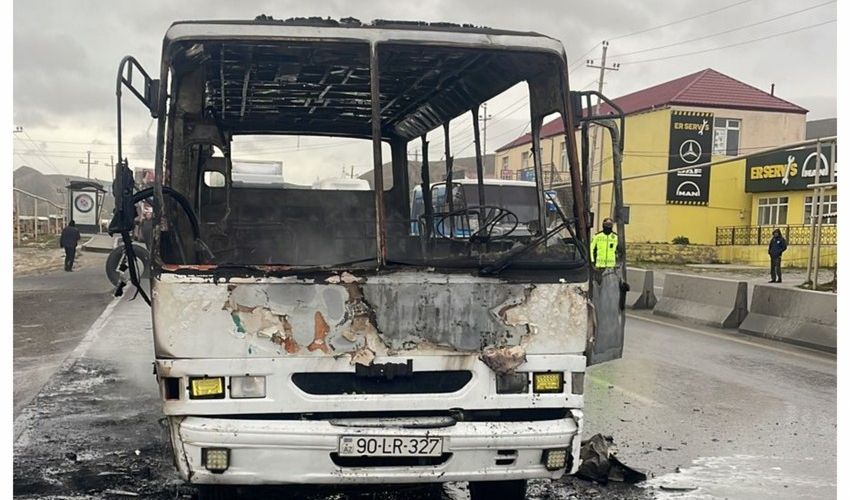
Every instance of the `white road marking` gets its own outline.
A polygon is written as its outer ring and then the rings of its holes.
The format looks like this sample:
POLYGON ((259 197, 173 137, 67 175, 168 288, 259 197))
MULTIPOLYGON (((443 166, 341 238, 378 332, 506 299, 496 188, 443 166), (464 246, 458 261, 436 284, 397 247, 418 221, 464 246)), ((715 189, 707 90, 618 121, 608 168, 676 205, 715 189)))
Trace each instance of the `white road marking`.
POLYGON ((586 374, 586 377, 601 385, 607 385, 620 392, 630 398, 638 401, 645 405, 660 408, 666 407, 667 406, 657 401, 634 392, 617 385, 611 383, 611 382, 598 377, 586 374))

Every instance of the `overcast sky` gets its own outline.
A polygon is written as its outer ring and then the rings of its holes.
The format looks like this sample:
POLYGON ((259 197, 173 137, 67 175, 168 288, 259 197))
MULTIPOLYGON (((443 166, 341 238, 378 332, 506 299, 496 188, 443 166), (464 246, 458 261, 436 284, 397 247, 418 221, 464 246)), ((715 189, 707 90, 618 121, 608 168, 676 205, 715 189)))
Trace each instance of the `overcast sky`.
MULTIPOLYGON (((147 70, 157 76, 163 34, 173 21, 193 19, 251 19, 262 13, 278 19, 303 16, 354 17, 366 22, 378 18, 466 23, 495 28, 535 31, 561 40, 566 47, 573 89, 596 89, 599 71, 586 66, 587 58, 599 65, 603 40, 609 40, 608 65, 619 63, 619 70, 606 73, 604 93, 613 98, 708 68, 767 91, 775 84, 775 95, 809 110, 808 119, 836 118, 837 2, 820 0, 720 0, 708 3, 689 0, 536 0, 532 2, 497 0, 294 0, 284 1, 158 0, 136 1, 108 0, 16 0, 13 7, 13 107, 11 143, 13 169, 25 164, 46 173, 86 175, 88 151, 92 151, 92 176, 108 180, 110 156, 116 154, 116 110, 115 81, 119 63, 124 56, 133 55, 147 70)), ((131 165, 153 166, 142 151, 131 146, 151 141, 156 127, 131 96, 125 94, 125 153, 129 152, 131 165), (143 160, 134 161, 134 152, 143 160)), ((510 99, 490 103, 487 113, 491 116, 488 144, 490 152, 522 133, 527 118, 510 114, 510 99)))

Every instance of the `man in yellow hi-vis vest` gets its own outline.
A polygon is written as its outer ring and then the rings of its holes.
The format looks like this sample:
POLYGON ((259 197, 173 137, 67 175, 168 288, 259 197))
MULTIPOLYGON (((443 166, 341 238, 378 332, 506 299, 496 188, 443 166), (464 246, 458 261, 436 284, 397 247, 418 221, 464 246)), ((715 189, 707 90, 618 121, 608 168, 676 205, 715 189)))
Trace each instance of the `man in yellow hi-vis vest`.
POLYGON ((601 271, 607 268, 614 268, 617 264, 618 236, 613 231, 613 220, 610 218, 605 218, 602 225, 603 229, 592 238, 590 246, 590 261, 595 269, 601 271))

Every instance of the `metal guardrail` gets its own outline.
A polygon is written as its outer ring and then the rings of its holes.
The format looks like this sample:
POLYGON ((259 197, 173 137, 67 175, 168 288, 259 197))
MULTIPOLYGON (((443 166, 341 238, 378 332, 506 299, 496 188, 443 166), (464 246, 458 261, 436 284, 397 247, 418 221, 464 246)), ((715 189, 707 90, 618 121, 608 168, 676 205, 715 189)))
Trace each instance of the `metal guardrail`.
MULTIPOLYGON (((715 245, 720 246, 745 245, 767 245, 772 237, 773 231, 779 228, 789 245, 809 245, 812 240, 812 225, 800 225, 764 226, 729 226, 716 228, 715 245)), ((820 233, 820 245, 837 245, 837 226, 823 224, 820 233)))
POLYGON ((23 236, 37 238, 39 234, 57 234, 61 232, 65 225, 65 208, 47 199, 14 187, 13 188, 15 195, 15 203, 13 217, 13 231, 15 235, 15 244, 20 244, 23 236), (20 201, 21 196, 32 199, 34 216, 21 216, 20 201), (39 216, 39 201, 49 205, 48 212, 46 215, 39 216))

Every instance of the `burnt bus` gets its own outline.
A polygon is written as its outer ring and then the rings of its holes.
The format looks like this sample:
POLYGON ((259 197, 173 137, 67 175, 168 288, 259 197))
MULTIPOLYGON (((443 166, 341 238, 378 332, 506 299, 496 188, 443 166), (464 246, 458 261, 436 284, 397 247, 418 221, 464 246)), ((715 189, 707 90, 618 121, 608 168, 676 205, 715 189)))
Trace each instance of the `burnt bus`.
MULTIPOLYGON (((556 479, 578 470, 583 421, 584 377, 587 366, 622 356, 624 262, 595 280, 589 268, 588 248, 592 215, 588 163, 579 160, 579 142, 586 142, 590 93, 570 92, 565 51, 560 41, 539 34, 455 25, 380 21, 296 19, 281 21, 262 16, 252 21, 189 21, 173 23, 164 36, 159 76, 153 79, 132 56, 121 61, 117 82, 119 138, 115 212, 109 231, 129 239, 135 204, 147 199, 154 208, 149 287, 130 268, 130 280, 151 305, 156 373, 177 469, 183 479, 200 487, 201 498, 231 498, 236 487, 275 484, 383 484, 468 481, 471 499, 523 499, 528 478, 556 479), (534 178, 530 200, 517 215, 508 204, 486 198, 478 106, 517 88, 527 93, 534 178), (130 90, 157 120, 155 173, 152 187, 134 191, 129 161, 121 152, 122 90, 130 90), (554 203, 540 152, 540 128, 547 116, 563 120, 570 206, 554 203), (477 163, 477 181, 463 181, 467 202, 433 204, 431 186, 439 181, 452 194, 453 129, 461 123, 469 130, 477 163), (246 159, 282 161, 282 181, 263 185, 234 181, 234 166, 246 159), (340 150, 364 157, 371 172, 368 183, 316 182, 341 168, 330 152, 340 150), (440 179, 431 170, 429 151, 446 159, 448 176, 440 179), (423 197, 421 214, 410 215, 415 188, 423 197), (421 168, 410 169, 409 157, 414 148, 422 152, 421 168), (462 224, 464 232, 432 230, 442 225, 462 224), (300 161, 287 159, 294 150, 309 153, 300 161)), ((617 152, 623 145, 617 128, 607 120, 617 152)))

